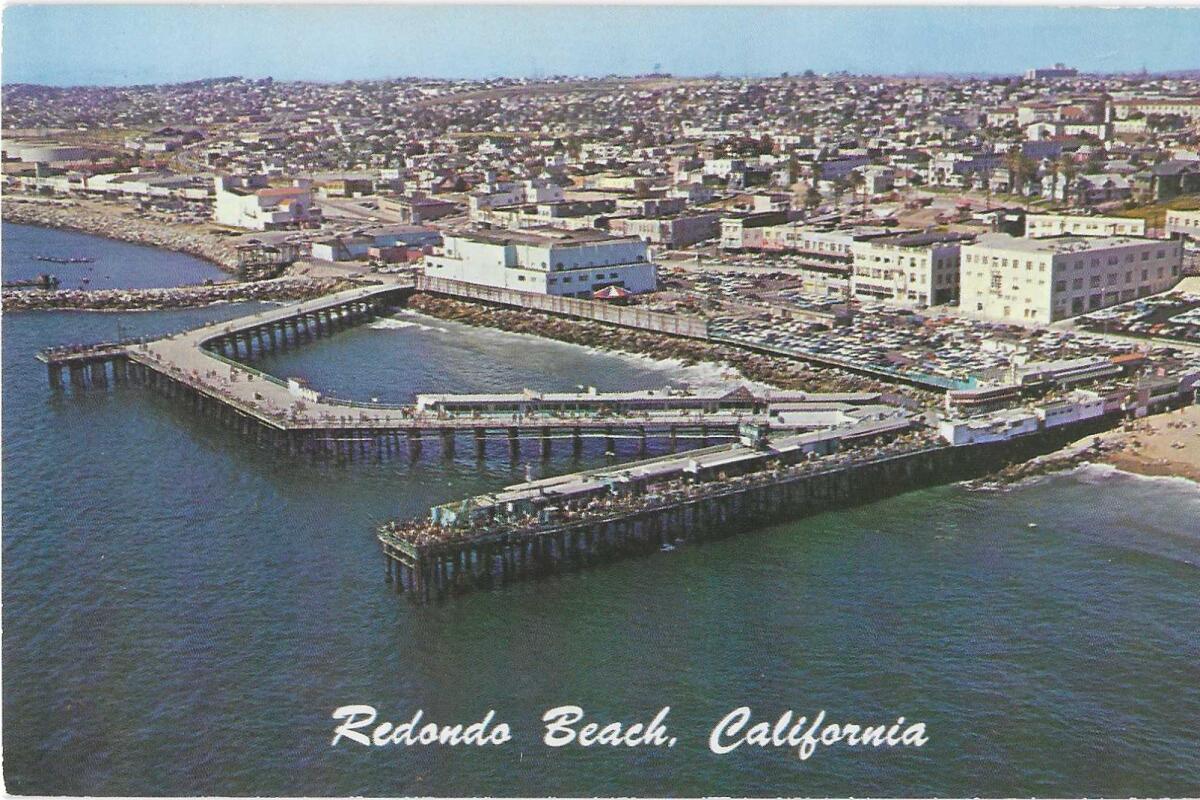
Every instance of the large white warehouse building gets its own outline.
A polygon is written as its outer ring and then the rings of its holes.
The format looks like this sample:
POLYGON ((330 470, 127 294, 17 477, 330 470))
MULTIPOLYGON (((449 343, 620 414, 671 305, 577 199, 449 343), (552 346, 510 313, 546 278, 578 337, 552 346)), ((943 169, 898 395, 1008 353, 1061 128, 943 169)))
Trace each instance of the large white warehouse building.
POLYGON ((548 227, 515 231, 476 230, 445 233, 443 246, 425 258, 425 274, 430 277, 451 279, 500 288, 562 296, 591 297, 594 291, 609 286, 618 286, 632 293, 653 291, 657 284, 656 267, 648 258, 647 244, 637 237, 614 237, 596 230, 566 230, 548 227))

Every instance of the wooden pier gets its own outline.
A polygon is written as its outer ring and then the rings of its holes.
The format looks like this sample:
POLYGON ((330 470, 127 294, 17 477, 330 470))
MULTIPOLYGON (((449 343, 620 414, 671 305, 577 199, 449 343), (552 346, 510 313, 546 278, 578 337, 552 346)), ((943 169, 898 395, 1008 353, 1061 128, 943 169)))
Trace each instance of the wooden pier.
MULTIPOLYGON (((447 528, 442 535, 410 536, 389 522, 377 532, 384 556, 386 580, 416 603, 435 601, 459 594, 591 567, 622 558, 649 555, 686 543, 721 538, 826 511, 867 503, 912 490, 980 477, 1011 464, 1053 451, 1074 440, 1116 424, 1117 418, 1103 418, 1003 442, 958 446, 913 440, 867 445, 819 458, 780 463, 742 474, 719 475, 708 480, 678 481, 624 493, 615 490, 591 497, 588 505, 563 518, 560 507, 547 514, 545 508, 558 500, 548 496, 542 510, 519 523, 504 518, 447 528)), ((636 470, 636 463, 621 466, 636 470)))
MULTIPOLYGON (((373 320, 381 313, 401 306, 416 286, 398 282, 339 293, 156 339, 44 350, 38 357, 46 364, 50 385, 57 391, 133 383, 176 399, 203 416, 231 426, 260 444, 283 452, 345 461, 417 458, 433 443, 445 457, 454 457, 460 446, 471 447, 481 460, 491 447, 501 447, 516 461, 527 441, 546 459, 558 444, 580 455, 587 439, 601 442, 604 453, 616 454, 623 441, 643 457, 652 446, 670 451, 736 440, 745 425, 778 432, 815 428, 815 423, 782 419, 764 402, 734 398, 697 405, 696 397, 660 395, 650 409, 644 396, 615 402, 616 410, 599 411, 595 396, 579 399, 580 413, 565 413, 558 406, 543 413, 454 413, 425 411, 412 404, 365 403, 326 397, 308 388, 254 368, 252 362, 268 354, 296 348, 373 320)), ((873 395, 833 397, 847 407, 871 401, 873 395)), ((795 402, 794 393, 780 398, 795 402)))
MULTIPOLYGON (((688 454, 620 465, 624 476, 569 475, 525 487, 539 497, 522 506, 520 493, 493 497, 485 520, 465 500, 459 524, 443 506, 443 521, 428 536, 390 523, 378 531, 389 581, 414 600, 427 601, 470 590, 589 566, 615 558, 658 551, 684 541, 702 540, 948 481, 967 479, 1052 449, 1115 421, 1105 418, 1003 442, 957 447, 934 443, 931 433, 913 433, 910 416, 872 396, 826 396, 803 410, 808 398, 786 397, 777 405, 754 396, 672 399, 670 395, 626 397, 611 414, 603 399, 556 396, 424 396, 429 407, 356 402, 325 397, 300 383, 270 375, 250 365, 257 357, 306 344, 367 322, 404 302, 417 285, 396 280, 280 307, 157 339, 49 349, 39 354, 55 392, 130 383, 150 388, 276 452, 349 461, 418 458, 429 443, 450 459, 463 443, 482 460, 495 442, 516 462, 525 442, 535 442, 543 457, 550 457, 555 442, 568 443, 577 456, 586 438, 601 441, 605 453, 616 454, 619 442, 632 441, 644 459, 651 439, 688 454), (836 422, 814 422, 832 413, 849 417, 836 422), (567 482, 608 481, 568 490, 567 482), (705 450, 708 444, 741 441, 705 450), (576 500, 556 506, 567 494, 576 500)), ((665 321, 630 318, 624 324, 665 326, 665 321)))

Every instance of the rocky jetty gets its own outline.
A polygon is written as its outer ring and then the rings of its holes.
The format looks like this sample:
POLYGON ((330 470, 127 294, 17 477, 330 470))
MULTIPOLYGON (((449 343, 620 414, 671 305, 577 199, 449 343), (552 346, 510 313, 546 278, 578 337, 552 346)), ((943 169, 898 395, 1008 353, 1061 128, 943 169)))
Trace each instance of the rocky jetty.
POLYGON ((226 283, 200 286, 142 289, 76 290, 31 290, 3 293, 3 308, 4 312, 39 310, 88 310, 111 311, 150 310, 197 307, 223 302, 258 301, 291 301, 304 300, 347 288, 344 282, 329 278, 310 278, 286 277, 270 280, 241 283, 226 283))
POLYGON ((687 365, 703 362, 723 364, 737 370, 745 378, 781 388, 836 392, 857 391, 875 391, 909 395, 924 401, 936 396, 917 389, 901 388, 833 368, 818 368, 780 357, 757 354, 731 346, 614 326, 589 320, 567 319, 532 311, 493 307, 426 294, 415 294, 408 302, 409 308, 440 318, 513 332, 530 334, 575 344, 666 359, 676 359, 687 365))
POLYGON ((966 482, 967 486, 972 489, 995 490, 1038 477, 1072 469, 1085 464, 1111 462, 1113 456, 1125 448, 1124 443, 1105 438, 1101 435, 1096 435, 1049 454, 1010 465, 984 478, 966 482))
POLYGON ((238 266, 236 250, 228 239, 196 227, 146 218, 129 207, 106 206, 95 202, 66 200, 50 201, 7 196, 3 205, 3 220, 8 222, 71 230, 137 244, 149 245, 187 254, 209 261, 223 270, 233 272, 238 266))

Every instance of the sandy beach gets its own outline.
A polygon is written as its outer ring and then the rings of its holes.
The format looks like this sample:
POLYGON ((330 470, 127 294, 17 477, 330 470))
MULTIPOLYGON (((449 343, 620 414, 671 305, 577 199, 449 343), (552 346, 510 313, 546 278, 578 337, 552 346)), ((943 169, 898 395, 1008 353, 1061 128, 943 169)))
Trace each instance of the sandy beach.
POLYGON ((1200 405, 1191 405, 1178 410, 1137 420, 1129 424, 1129 429, 1119 428, 1099 435, 1105 446, 1103 455, 1098 459, 1126 471, 1144 475, 1184 477, 1200 483, 1200 405))

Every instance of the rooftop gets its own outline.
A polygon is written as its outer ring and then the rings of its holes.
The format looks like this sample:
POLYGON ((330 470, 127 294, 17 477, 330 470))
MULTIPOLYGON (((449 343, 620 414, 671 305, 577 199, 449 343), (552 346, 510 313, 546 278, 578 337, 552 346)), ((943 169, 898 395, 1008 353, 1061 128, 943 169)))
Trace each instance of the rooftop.
POLYGON ((976 245, 1032 253, 1050 254, 1079 252, 1150 243, 1157 241, 1164 243, 1166 241, 1126 236, 1093 237, 1068 235, 1040 238, 1021 238, 1001 233, 981 234, 976 241, 976 245))
POLYGON ((974 233, 963 233, 930 231, 915 233, 902 233, 890 236, 882 236, 871 240, 873 244, 887 245, 901 247, 923 247, 936 244, 967 243, 976 238, 974 233))
POLYGON ((616 237, 595 229, 567 230, 544 226, 520 230, 480 230, 475 229, 450 232, 449 236, 478 242, 503 245, 512 244, 522 244, 538 246, 566 246, 605 242, 630 241, 640 241, 637 236, 616 237))

